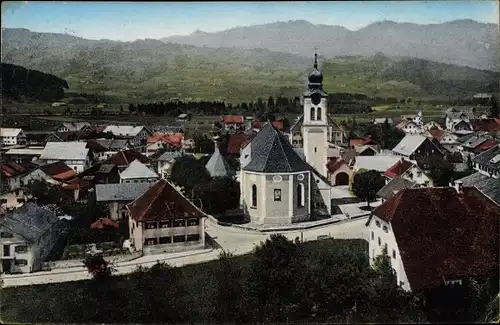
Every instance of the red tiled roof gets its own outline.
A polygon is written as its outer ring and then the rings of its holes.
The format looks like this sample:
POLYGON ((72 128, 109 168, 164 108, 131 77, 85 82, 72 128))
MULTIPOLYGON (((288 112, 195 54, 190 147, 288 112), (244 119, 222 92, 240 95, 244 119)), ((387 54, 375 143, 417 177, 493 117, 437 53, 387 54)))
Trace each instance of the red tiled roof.
POLYGON ((330 173, 332 173, 339 169, 342 165, 346 164, 346 163, 343 158, 336 159, 330 159, 327 164, 327 168, 330 173))
POLYGON ((132 218, 137 222, 149 220, 161 220, 187 216, 201 217, 202 213, 188 200, 181 194, 167 181, 161 178, 158 182, 142 195, 132 202, 127 204, 127 208, 132 218))
MULTIPOLYGON (((283 120, 275 120, 277 121, 273 121, 271 124, 279 130, 283 132, 284 126, 283 120)), ((260 130, 264 125, 266 122, 264 122, 255 120, 251 122, 252 128, 260 130)))
POLYGON ((21 175, 30 171, 36 168, 36 165, 32 164, 33 163, 28 163, 21 165, 11 161, 6 163, 0 164, 0 170, 5 177, 11 177, 21 175))
POLYGON ((97 229, 114 228, 119 228, 119 223, 108 218, 101 218, 99 219, 93 223, 92 223, 90 227, 93 229, 97 229))
POLYGON ((473 150, 474 153, 480 153, 489 149, 497 145, 498 143, 498 141, 494 139, 488 139, 488 140, 482 143, 473 150))
POLYGON ((356 139, 350 139, 350 146, 366 145, 371 144, 377 144, 369 137, 364 137, 366 138, 356 139))
POLYGON ((500 132, 500 119, 496 118, 488 118, 486 119, 478 119, 471 121, 473 126, 474 131, 498 132, 500 132))
POLYGON ((401 129, 405 128, 403 127, 410 122, 412 122, 406 119, 404 119, 402 120, 395 125, 395 128, 401 129))
POLYGON ((441 284, 444 279, 463 279, 470 276, 477 279, 481 279, 498 270, 499 261, 500 207, 474 187, 463 187, 463 193, 459 193, 452 187, 403 189, 372 211, 374 215, 391 224, 397 243, 406 274, 413 290, 436 287, 441 284))
POLYGON ((398 161, 386 171, 385 171, 384 175, 388 176, 386 177, 394 178, 401 175, 414 165, 412 162, 403 159, 398 161))
POLYGON ((173 134, 169 134, 155 133, 155 134, 147 138, 147 143, 154 143, 160 141, 165 143, 171 146, 175 146, 178 147, 182 146, 182 142, 184 139, 184 135, 181 133, 173 134))
POLYGON ((240 115, 224 115, 226 116, 222 116, 223 123, 226 124, 231 124, 235 123, 242 124, 244 123, 244 117, 240 115))
POLYGON ((76 172, 75 171, 71 169, 72 170, 64 171, 64 172, 53 175, 51 176, 55 179, 60 180, 65 180, 73 178, 76 174, 76 172))
POLYGON ((131 150, 124 150, 126 151, 121 151, 110 157, 102 163, 105 164, 112 164, 120 166, 124 166, 128 165, 133 161, 137 159, 142 163, 145 164, 149 164, 151 160, 147 157, 138 152, 131 150))
POLYGON ((229 155, 235 155, 240 154, 240 151, 249 139, 249 137, 244 133, 241 133, 237 134, 228 134, 227 153, 229 155))
POLYGON ((56 176, 57 175, 65 173, 70 171, 74 173, 74 170, 68 166, 62 161, 59 161, 54 163, 43 165, 39 167, 44 173, 52 177, 56 176))
POLYGON ((435 139, 439 141, 441 141, 445 135, 445 131, 444 130, 436 129, 429 129, 427 132, 435 139))

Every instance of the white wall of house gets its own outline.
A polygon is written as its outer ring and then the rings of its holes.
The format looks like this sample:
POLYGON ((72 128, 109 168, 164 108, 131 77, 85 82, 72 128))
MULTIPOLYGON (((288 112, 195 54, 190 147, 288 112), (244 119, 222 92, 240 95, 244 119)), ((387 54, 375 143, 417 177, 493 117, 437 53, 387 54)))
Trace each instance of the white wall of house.
POLYGON ((373 266, 376 257, 380 255, 382 252, 384 245, 387 245, 387 253, 391 260, 392 269, 396 272, 397 282, 404 290, 410 291, 411 289, 405 272, 403 263, 400 255, 398 246, 391 225, 376 216, 372 216, 370 221, 367 227, 369 232, 369 254, 370 266, 373 266))
POLYGON ((490 177, 497 179, 498 179, 499 175, 499 172, 492 169, 484 166, 477 163, 474 163, 474 169, 484 175, 490 177))
POLYGON ((170 160, 172 161, 158 161, 158 163, 157 174, 160 175, 161 178, 166 179, 167 179, 170 174, 170 172, 174 162, 174 160, 170 160))
POLYGON ((27 200, 31 198, 31 195, 30 195, 21 189, 17 189, 1 194, 0 197, 0 204, 4 207, 8 209, 10 209, 15 208, 21 204, 25 203, 27 200))
POLYGON ((28 184, 29 182, 38 181, 44 181, 51 184, 55 185, 59 185, 61 183, 55 180, 40 169, 35 169, 35 170, 29 173, 22 178, 22 180, 24 184, 28 184))
POLYGON ((10 145, 25 144, 26 142, 26 137, 25 133, 21 130, 21 132, 16 136, 1 136, 0 139, 3 145, 10 145))
POLYGON ((401 175, 402 178, 409 180, 423 186, 432 186, 432 180, 418 167, 414 165, 413 167, 409 168, 406 172, 401 175))
MULTIPOLYGON (((80 173, 82 172, 90 166, 90 159, 88 155, 84 160, 73 160, 67 159, 69 160, 62 160, 65 164, 69 167, 73 169, 76 173, 80 173)), ((44 161, 48 164, 54 163, 60 161, 62 161, 60 160, 50 160, 48 159, 44 161)))

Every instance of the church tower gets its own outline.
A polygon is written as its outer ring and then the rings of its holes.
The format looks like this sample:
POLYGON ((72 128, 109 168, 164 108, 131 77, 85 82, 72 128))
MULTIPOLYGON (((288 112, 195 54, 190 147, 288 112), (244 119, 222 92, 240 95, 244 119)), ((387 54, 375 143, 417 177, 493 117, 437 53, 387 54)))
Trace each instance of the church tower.
POLYGON ((302 130, 304 153, 307 163, 316 169, 322 176, 327 177, 327 171, 328 131, 329 127, 327 119, 327 94, 323 89, 322 83, 323 79, 323 74, 318 70, 317 55, 315 52, 314 68, 309 77, 308 90, 303 94, 304 100, 304 117, 302 130))

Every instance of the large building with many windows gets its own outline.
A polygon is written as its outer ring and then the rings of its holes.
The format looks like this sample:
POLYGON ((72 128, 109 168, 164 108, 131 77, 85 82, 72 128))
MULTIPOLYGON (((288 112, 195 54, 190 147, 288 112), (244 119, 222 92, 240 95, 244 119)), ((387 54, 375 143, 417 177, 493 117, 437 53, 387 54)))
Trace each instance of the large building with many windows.
POLYGON ((185 250, 190 249, 201 249, 205 247, 205 217, 202 211, 198 208, 178 191, 173 185, 166 180, 161 179, 154 185, 132 202, 127 205, 127 209, 129 214, 128 220, 131 243, 136 250, 142 250, 144 254, 152 254, 185 250))

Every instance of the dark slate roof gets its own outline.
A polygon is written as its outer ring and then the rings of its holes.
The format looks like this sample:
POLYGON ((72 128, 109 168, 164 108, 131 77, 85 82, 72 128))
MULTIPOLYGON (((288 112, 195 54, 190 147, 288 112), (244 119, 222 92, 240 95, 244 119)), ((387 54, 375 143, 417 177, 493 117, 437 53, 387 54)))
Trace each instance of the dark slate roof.
POLYGON ((480 190, 480 191, 500 205, 500 180, 492 177, 489 177, 479 172, 475 173, 465 177, 456 181, 461 181, 463 184, 463 186, 469 187, 473 186, 480 190))
POLYGON ((179 157, 183 156, 183 152, 179 151, 166 151, 156 160, 161 161, 170 161, 178 157, 179 157))
POLYGON ((489 168, 491 168, 497 171, 500 171, 500 144, 499 144, 487 150, 476 156, 473 160, 473 162, 489 168))
POLYGON ((377 196, 378 196, 385 199, 389 199, 393 196, 399 191, 403 189, 409 188, 413 188, 417 186, 417 184, 413 182, 398 176, 394 178, 377 192, 377 196))
POLYGON ((155 183, 142 182, 144 183, 121 183, 99 184, 95 185, 96 200, 100 202, 113 201, 133 201, 147 191, 155 183))
POLYGON ((268 122, 264 126, 257 134, 250 143, 251 149, 251 161, 242 170, 269 173, 281 173, 305 171, 312 169, 295 151, 287 139, 272 124, 268 122))
POLYGON ((183 131, 183 130, 182 126, 166 125, 155 125, 151 127, 152 132, 155 133, 155 132, 166 133, 170 132, 177 133, 182 133, 183 131))
POLYGON ((58 221, 58 218, 52 213, 40 207, 33 202, 29 202, 20 207, 4 217, 0 219, 0 225, 10 230, 30 242, 36 242, 39 237, 40 237, 58 221))

